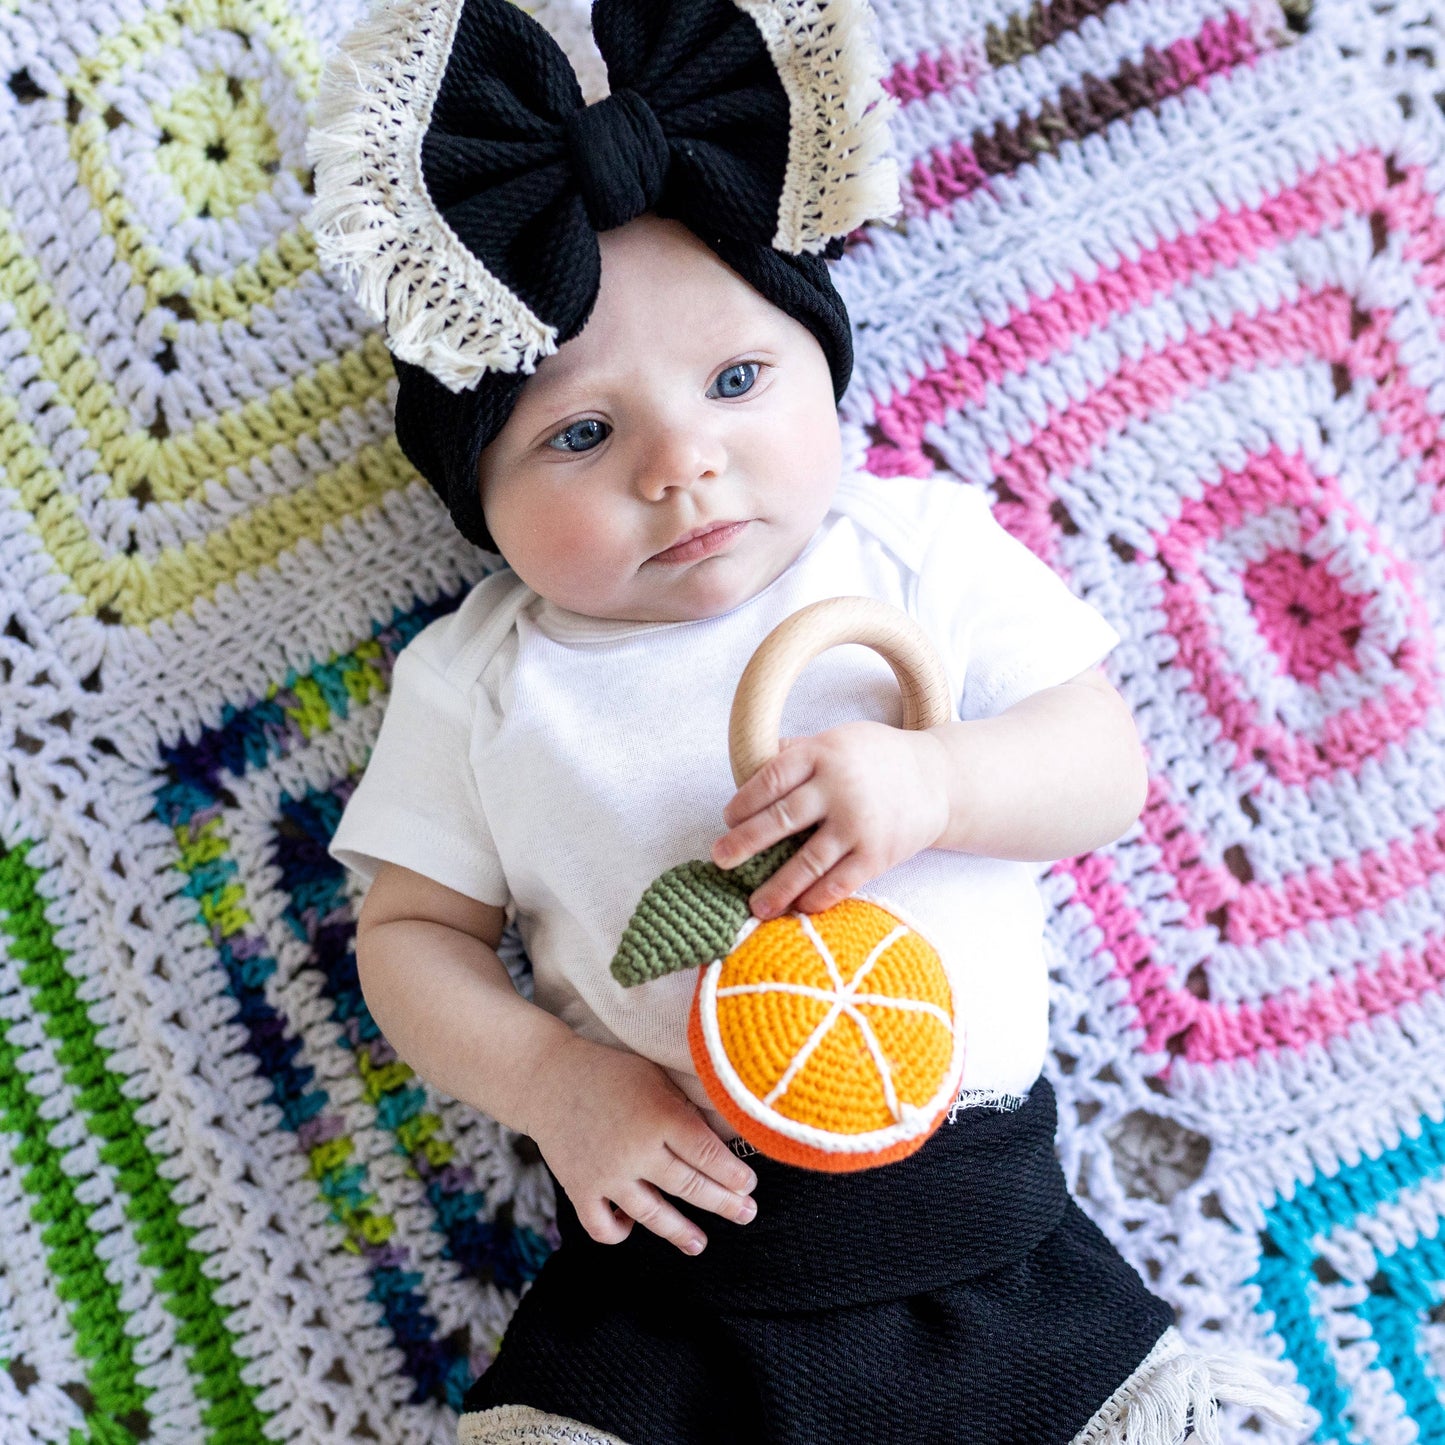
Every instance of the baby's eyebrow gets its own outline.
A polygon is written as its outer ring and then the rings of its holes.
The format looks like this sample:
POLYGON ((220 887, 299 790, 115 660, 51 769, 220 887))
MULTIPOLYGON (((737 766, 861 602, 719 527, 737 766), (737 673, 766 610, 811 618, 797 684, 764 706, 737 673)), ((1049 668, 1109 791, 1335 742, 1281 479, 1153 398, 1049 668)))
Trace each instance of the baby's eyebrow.
POLYGON ((567 380, 566 371, 559 373, 549 367, 540 367, 526 378, 523 389, 524 394, 528 393, 535 395, 555 390, 567 380))
MULTIPOLYGON (((528 397, 549 399, 558 393, 592 391, 605 382, 611 373, 607 369, 595 368, 579 371, 564 364, 559 366, 541 366, 528 377, 519 401, 528 397)), ((555 362, 559 359, 555 356, 547 360, 555 362)))
POLYGON ((595 404, 595 390, 588 385, 589 377, 580 382, 564 374, 559 377, 545 377, 539 372, 528 377, 518 397, 511 416, 518 420, 519 428, 535 439, 549 436, 568 414, 580 408, 595 404))

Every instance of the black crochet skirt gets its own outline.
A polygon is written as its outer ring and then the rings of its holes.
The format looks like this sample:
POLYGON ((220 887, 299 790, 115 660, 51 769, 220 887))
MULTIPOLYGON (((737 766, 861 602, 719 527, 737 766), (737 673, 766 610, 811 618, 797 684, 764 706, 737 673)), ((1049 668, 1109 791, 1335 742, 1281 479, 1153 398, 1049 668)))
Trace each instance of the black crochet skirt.
POLYGON ((820 1174, 752 1155, 758 1214, 746 1227, 694 1213, 710 1242, 700 1257, 688 1257, 639 1226, 620 1246, 594 1243, 558 1189, 561 1243, 521 1302, 495 1361, 468 1392, 459 1438, 464 1442, 619 1440, 629 1445, 1067 1445, 1133 1374, 1172 1323, 1172 1314, 1068 1196, 1054 1149, 1055 1099, 1042 1079, 1017 1110, 967 1108, 908 1159, 858 1174, 820 1174))

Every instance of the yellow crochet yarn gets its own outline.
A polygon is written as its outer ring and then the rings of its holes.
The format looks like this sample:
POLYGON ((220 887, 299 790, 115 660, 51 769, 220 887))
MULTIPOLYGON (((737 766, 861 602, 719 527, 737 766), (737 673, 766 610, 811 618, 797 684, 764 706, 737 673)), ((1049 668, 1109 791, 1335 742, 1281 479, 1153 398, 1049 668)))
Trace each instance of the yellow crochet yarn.
POLYGON ((723 963, 717 990, 718 1024, 725 1051, 748 1090, 784 1116, 838 1133, 855 1134, 890 1126, 904 1104, 922 1108, 932 1098, 949 1067, 952 1054, 951 991, 937 954, 929 943, 878 906, 852 898, 816 916, 794 915, 769 921, 756 928, 723 963))

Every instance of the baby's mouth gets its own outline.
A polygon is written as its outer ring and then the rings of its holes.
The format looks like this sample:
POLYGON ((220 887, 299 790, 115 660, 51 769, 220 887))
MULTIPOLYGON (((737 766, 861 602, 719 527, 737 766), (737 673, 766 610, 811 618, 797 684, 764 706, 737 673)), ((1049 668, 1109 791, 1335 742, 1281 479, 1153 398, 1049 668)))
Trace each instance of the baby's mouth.
POLYGON ((689 533, 668 548, 654 555, 649 560, 656 563, 669 564, 688 562, 713 553, 724 547, 747 526, 748 522, 744 520, 713 523, 689 533))

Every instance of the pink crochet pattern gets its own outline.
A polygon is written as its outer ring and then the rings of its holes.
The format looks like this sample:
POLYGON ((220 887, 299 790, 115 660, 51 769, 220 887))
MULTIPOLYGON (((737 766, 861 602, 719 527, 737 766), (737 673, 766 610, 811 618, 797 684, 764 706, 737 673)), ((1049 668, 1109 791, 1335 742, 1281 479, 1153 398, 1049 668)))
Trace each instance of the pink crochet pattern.
MULTIPOLYGON (((1445 134, 1432 14, 1414 0, 876 0, 906 204, 900 225, 857 232, 833 272, 856 326, 857 369, 843 408, 848 456, 888 478, 945 470, 1107 617, 1124 637, 1106 667, 1136 716, 1152 772, 1144 816, 1117 845, 1043 869, 1054 980, 1051 1061, 1070 1186, 1199 1344, 1273 1354, 1314 1411, 1304 1438, 1227 1412, 1225 1438, 1271 1444, 1445 1441, 1445 463, 1445 134)), ((553 1242, 545 1179, 531 1147, 422 1086, 382 1040, 361 999, 351 945, 355 896, 324 847, 377 730, 396 651, 482 572, 391 438, 384 346, 314 263, 303 136, 324 54, 361 15, 359 0, 18 0, 0 16, 0 1437, 12 1445, 450 1440, 457 1406, 553 1242)), ((580 2, 547 0, 537 12, 579 56, 587 44, 580 2)))

